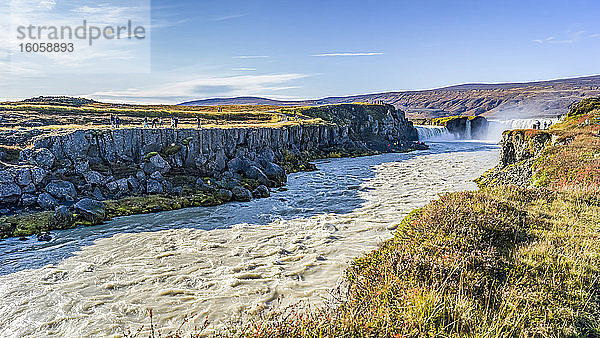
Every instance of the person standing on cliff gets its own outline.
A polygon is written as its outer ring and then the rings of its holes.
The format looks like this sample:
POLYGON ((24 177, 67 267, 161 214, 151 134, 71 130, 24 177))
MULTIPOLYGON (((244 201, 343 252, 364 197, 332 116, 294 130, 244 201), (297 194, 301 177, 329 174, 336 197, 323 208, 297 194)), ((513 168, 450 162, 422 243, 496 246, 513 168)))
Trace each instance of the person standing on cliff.
POLYGON ((114 114, 110 114, 111 129, 112 128, 116 127, 115 126, 115 116, 114 114))
POLYGON ((200 129, 201 127, 201 120, 199 116, 197 116, 197 128, 200 129))
POLYGON ((175 117, 174 120, 174 128, 177 129, 178 127, 178 117, 175 117))
POLYGON ((115 115, 115 122, 116 128, 119 128, 120 126, 120 119, 118 115, 115 115))

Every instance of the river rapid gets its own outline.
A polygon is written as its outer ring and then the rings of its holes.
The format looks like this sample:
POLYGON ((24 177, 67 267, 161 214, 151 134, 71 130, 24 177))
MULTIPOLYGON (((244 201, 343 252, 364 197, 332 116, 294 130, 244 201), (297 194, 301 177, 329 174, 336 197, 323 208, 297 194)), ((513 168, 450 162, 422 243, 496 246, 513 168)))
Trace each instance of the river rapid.
POLYGON ((153 214, 122 217, 100 226, 52 232, 54 239, 47 243, 9 239, 0 243, 0 337, 43 336, 101 336, 118 335, 128 326, 134 331, 144 325, 149 326, 148 309, 153 308, 155 324, 164 329, 180 327, 187 315, 189 328, 208 318, 215 328, 243 313, 259 310, 274 304, 282 295, 284 305, 306 300, 313 304, 321 303, 338 282, 350 260, 377 247, 378 243, 392 237, 396 225, 412 210, 422 206, 443 193, 477 189, 473 180, 498 163, 499 147, 493 144, 474 142, 442 142, 431 144, 431 150, 400 154, 386 154, 368 157, 323 160, 317 162, 318 171, 292 174, 288 178, 287 191, 275 192, 270 198, 206 208, 193 208, 153 214))

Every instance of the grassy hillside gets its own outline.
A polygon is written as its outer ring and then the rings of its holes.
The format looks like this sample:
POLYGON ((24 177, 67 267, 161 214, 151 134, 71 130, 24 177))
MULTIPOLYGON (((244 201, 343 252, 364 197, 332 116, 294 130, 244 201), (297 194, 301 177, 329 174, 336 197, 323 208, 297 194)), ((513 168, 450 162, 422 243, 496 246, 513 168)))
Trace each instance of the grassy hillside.
POLYGON ((536 187, 498 186, 483 187, 479 191, 448 194, 401 219, 394 238, 382 243, 380 248, 353 261, 345 274, 346 291, 340 294, 340 304, 315 311, 303 312, 294 307, 276 310, 242 327, 234 328, 229 334, 245 336, 303 336, 460 337, 561 337, 565 336, 600 337, 600 199, 598 195, 600 167, 598 125, 593 124, 600 116, 599 106, 589 101, 574 106, 565 122, 554 127, 551 132, 556 140, 563 138, 567 142, 559 142, 543 151, 536 160, 537 175, 545 175, 544 183, 536 187))
POLYGON ((529 118, 535 115, 544 116, 556 116, 568 109, 571 104, 579 101, 585 97, 595 97, 600 95, 600 75, 586 77, 524 83, 478 84, 467 84, 428 90, 378 93, 341 97, 331 97, 315 100, 291 101, 280 101, 261 98, 244 97, 224 99, 212 99, 186 102, 191 105, 247 104, 261 104, 310 106, 331 104, 365 102, 369 103, 380 102, 393 105, 405 111, 410 119, 416 119, 442 117, 456 115, 483 115, 496 119, 529 118))

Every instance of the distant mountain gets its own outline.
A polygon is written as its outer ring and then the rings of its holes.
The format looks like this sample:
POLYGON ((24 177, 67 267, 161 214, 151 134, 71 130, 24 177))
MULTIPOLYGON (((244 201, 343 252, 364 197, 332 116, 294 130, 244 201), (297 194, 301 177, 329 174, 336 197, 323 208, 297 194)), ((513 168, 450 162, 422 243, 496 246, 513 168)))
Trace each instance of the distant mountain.
POLYGON ((566 113, 570 105, 587 97, 600 97, 600 75, 595 76, 523 83, 481 84, 465 84, 428 90, 380 93, 341 97, 329 97, 317 100, 283 101, 257 97, 245 97, 214 99, 191 101, 181 104, 202 106, 213 105, 276 105, 283 106, 294 105, 309 106, 331 104, 361 102, 382 102, 391 104, 405 111, 409 117, 416 118, 437 117, 455 115, 482 115, 492 118, 506 119, 511 118, 525 118, 535 116, 556 116, 566 113))

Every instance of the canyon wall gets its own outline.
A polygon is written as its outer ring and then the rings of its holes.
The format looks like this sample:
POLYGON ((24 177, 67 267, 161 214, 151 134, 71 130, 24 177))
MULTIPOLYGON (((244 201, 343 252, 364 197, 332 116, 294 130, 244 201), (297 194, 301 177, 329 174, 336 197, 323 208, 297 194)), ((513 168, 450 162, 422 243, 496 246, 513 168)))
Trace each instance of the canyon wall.
POLYGON ((69 205, 83 198, 90 198, 96 200, 121 198, 126 196, 163 193, 180 194, 191 185, 203 190, 214 181, 219 189, 233 192, 233 199, 244 200, 253 197, 240 188, 244 179, 250 179, 267 188, 280 186, 287 180, 283 162, 314 156, 324 156, 335 151, 403 151, 409 149, 417 136, 411 122, 406 120, 404 113, 386 105, 338 105, 311 112, 316 115, 323 113, 323 123, 311 124, 295 124, 281 127, 172 129, 129 128, 125 129, 81 129, 36 137, 30 147, 21 151, 19 164, 4 164, 0 172, 0 203, 3 213, 13 212, 21 208, 51 210, 62 204, 69 205))

